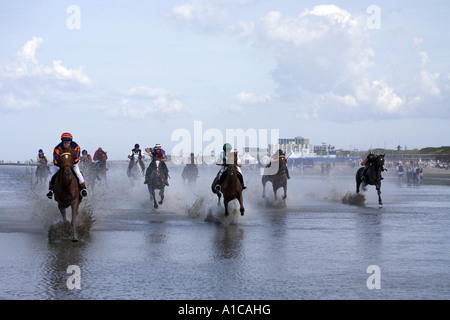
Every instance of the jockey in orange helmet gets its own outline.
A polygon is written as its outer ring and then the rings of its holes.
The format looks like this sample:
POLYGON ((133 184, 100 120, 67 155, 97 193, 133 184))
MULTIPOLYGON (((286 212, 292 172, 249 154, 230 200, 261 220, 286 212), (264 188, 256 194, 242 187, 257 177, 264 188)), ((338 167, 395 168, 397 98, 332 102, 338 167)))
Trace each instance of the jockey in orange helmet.
POLYGON ((53 157, 53 162, 54 166, 53 173, 52 177, 49 183, 49 191, 46 196, 51 199, 53 195, 53 186, 56 178, 56 174, 60 168, 60 157, 64 149, 70 148, 76 151, 74 156, 73 163, 73 169, 79 181, 80 186, 81 190, 80 192, 83 197, 87 197, 87 192, 85 182, 83 177, 78 166, 78 163, 80 159, 80 148, 78 144, 74 141, 72 135, 69 133, 63 133, 61 136, 61 142, 54 148, 53 157))

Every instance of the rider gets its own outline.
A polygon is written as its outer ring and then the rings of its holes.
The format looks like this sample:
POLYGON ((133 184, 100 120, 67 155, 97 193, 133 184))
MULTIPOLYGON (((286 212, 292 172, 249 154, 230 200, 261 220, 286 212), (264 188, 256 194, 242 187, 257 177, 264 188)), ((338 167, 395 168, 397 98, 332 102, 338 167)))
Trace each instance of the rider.
MULTIPOLYGON (((216 160, 216 164, 221 166, 221 168, 216 176, 214 188, 216 191, 220 191, 221 187, 221 183, 223 182, 221 178, 224 177, 223 173, 225 169, 227 163, 227 159, 232 159, 230 158, 234 156, 231 153, 232 146, 228 143, 223 144, 223 150, 220 154, 218 158, 216 160)), ((240 158, 238 156, 236 165, 237 165, 238 176, 241 183, 242 187, 243 190, 247 188, 244 183, 242 172, 240 168, 242 166, 240 158)))
MULTIPOLYGON (((272 162, 277 161, 279 161, 286 158, 285 154, 283 150, 279 149, 273 154, 269 163, 266 167, 267 168, 271 167, 272 162)), ((285 173, 287 177, 287 179, 290 179, 290 177, 287 165, 284 168, 285 173)))
MULTIPOLYGON (((50 169, 48 165, 48 160, 42 149, 40 149, 38 150, 38 154, 37 161, 38 165, 45 165, 49 173, 50 173, 50 169)), ((37 172, 36 173, 37 175, 37 172)))
POLYGON ((80 164, 88 164, 93 162, 92 158, 90 154, 88 154, 87 150, 84 149, 82 152, 82 156, 80 158, 80 164))
POLYGON ((107 152, 106 152, 100 147, 95 151, 93 160, 95 161, 99 161, 102 157, 103 154, 105 158, 103 159, 107 160, 108 156, 107 157, 107 152))
POLYGON ((145 150, 149 155, 152 159, 151 163, 148 168, 146 174, 146 178, 144 184, 148 184, 151 172, 154 168, 156 164, 152 160, 160 160, 162 163, 162 168, 165 174, 165 180, 164 182, 166 186, 169 186, 168 179, 169 175, 168 174, 168 169, 166 163, 167 159, 166 154, 164 149, 162 149, 160 144, 156 144, 154 148, 145 148, 145 150))
POLYGON ((60 168, 60 157, 64 149, 70 148, 76 152, 73 159, 73 169, 77 177, 79 182, 79 186, 81 190, 80 193, 83 197, 87 196, 86 184, 78 166, 79 161, 80 149, 79 145, 74 141, 72 135, 66 132, 61 135, 61 142, 54 148, 53 157, 54 168, 52 177, 49 183, 49 192, 47 193, 47 197, 52 200, 53 192, 53 186, 56 178, 56 174, 60 168))
POLYGON ((131 150, 131 154, 127 156, 130 160, 127 171, 127 175, 129 175, 134 164, 134 156, 137 156, 139 165, 141 169, 142 173, 143 176, 144 174, 144 172, 145 166, 142 159, 145 158, 145 155, 142 155, 142 152, 140 148, 139 144, 135 144, 134 149, 131 150))
MULTIPOLYGON (((361 163, 364 167, 363 174, 361 180, 363 180, 364 182, 366 174, 370 166, 374 164, 376 157, 376 156, 371 150, 370 152, 367 156, 361 163)), ((381 177, 381 181, 382 180, 385 178, 381 177)))

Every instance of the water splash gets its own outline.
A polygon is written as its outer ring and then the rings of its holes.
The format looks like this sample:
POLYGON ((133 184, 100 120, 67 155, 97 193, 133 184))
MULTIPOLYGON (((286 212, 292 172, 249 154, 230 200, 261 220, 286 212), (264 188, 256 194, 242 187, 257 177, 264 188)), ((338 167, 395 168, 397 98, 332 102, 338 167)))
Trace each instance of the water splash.
MULTIPOLYGON (((85 205, 84 207, 79 209, 77 220, 77 232, 79 239, 85 238, 89 233, 95 221, 93 214, 93 208, 89 205, 85 205)), ((71 239, 73 235, 72 230, 72 226, 70 220, 65 221, 61 221, 53 224, 49 226, 48 233, 48 237, 49 241, 58 240, 67 240, 71 239)))
POLYGON ((365 199, 366 201, 365 195, 362 193, 347 192, 342 198, 342 202, 346 204, 361 206, 363 206, 365 203, 365 199))

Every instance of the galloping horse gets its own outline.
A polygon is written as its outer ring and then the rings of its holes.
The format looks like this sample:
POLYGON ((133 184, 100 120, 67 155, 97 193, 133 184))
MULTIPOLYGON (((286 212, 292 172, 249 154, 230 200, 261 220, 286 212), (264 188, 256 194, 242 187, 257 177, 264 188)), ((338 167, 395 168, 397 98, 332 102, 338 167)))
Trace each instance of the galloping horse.
POLYGON ((235 150, 234 155, 234 164, 225 164, 225 168, 223 173, 221 174, 226 176, 225 177, 220 185, 221 187, 220 191, 215 189, 216 182, 217 176, 214 180, 211 189, 213 193, 217 194, 218 198, 218 206, 220 204, 221 197, 223 193, 224 199, 223 199, 225 210, 225 216, 228 216, 229 213, 228 208, 228 203, 236 198, 239 202, 241 215, 243 216, 245 210, 243 205, 242 186, 238 176, 237 165, 237 153, 235 150))
POLYGON ((36 179, 36 183, 41 183, 48 180, 48 176, 50 175, 50 169, 47 163, 40 162, 37 164, 36 173, 35 171, 36 179))
POLYGON ((67 222, 66 213, 66 208, 71 207, 72 211, 72 218, 71 222, 73 230, 73 234, 72 241, 76 242, 78 240, 76 228, 77 222, 78 207, 82 200, 82 198, 79 192, 79 182, 73 170, 73 161, 75 150, 69 149, 65 149, 61 155, 61 166, 56 174, 54 186, 54 197, 58 204, 58 207, 61 213, 63 220, 67 222))
POLYGON ((104 180, 106 183, 106 171, 108 170, 107 167, 107 155, 105 152, 101 152, 100 151, 98 160, 95 164, 94 169, 96 173, 96 176, 98 180, 104 180))
POLYGON ((154 208, 157 209, 159 204, 163 204, 164 198, 165 183, 166 179, 166 175, 162 167, 162 161, 158 160, 153 160, 151 164, 148 166, 146 176, 149 170, 151 170, 148 181, 144 182, 147 186, 150 194, 150 200, 153 201, 154 208), (157 189, 159 190, 160 200, 159 202, 156 201, 155 190, 157 189))
POLYGON ((131 161, 127 169, 127 176, 132 180, 136 180, 143 176, 144 174, 145 167, 143 168, 142 169, 139 163, 139 157, 138 155, 133 153, 133 155, 130 161, 131 161))
POLYGON ((284 192, 282 199, 287 199, 287 186, 286 163, 286 157, 280 157, 279 160, 273 161, 270 167, 264 168, 264 174, 262 177, 263 192, 262 197, 265 198, 265 187, 267 182, 271 182, 272 184, 274 196, 275 200, 277 200, 277 190, 282 187, 284 192))
POLYGON ((198 177, 198 168, 196 164, 186 164, 182 172, 182 178, 185 183, 187 181, 188 184, 194 184, 196 181, 198 177))
POLYGON ((362 179, 364 168, 362 167, 357 170, 356 177, 356 193, 359 193, 360 189, 360 185, 362 188, 365 192, 367 185, 375 185, 378 195, 379 205, 383 205, 381 197, 381 172, 385 170, 384 168, 385 154, 381 154, 376 156, 372 165, 370 165, 366 173, 364 180, 362 179))

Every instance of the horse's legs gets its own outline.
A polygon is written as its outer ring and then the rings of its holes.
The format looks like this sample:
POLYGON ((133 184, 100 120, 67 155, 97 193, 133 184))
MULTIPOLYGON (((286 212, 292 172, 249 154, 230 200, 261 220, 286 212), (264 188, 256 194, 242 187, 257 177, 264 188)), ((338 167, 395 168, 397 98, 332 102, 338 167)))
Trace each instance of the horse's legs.
POLYGON ((262 197, 263 198, 265 198, 266 197, 265 192, 266 181, 267 182, 264 178, 262 181, 263 190, 262 197))
POLYGON ((228 208, 228 201, 225 201, 224 199, 225 214, 225 216, 228 216, 229 213, 228 208))
POLYGON ((164 189, 160 189, 160 190, 159 194, 161 199, 160 198, 159 204, 163 204, 164 198, 164 189))
POLYGON ((358 176, 356 176, 356 193, 359 193, 360 189, 361 180, 360 180, 358 176))
POLYGON ((277 189, 273 183, 272 182, 273 186, 273 190, 275 202, 277 199, 277 189))
POLYGON ((156 209, 158 208, 158 204, 157 203, 154 189, 152 189, 148 184, 148 187, 150 195, 150 201, 154 202, 153 203, 154 208, 156 209))
POLYGON ((245 208, 244 210, 243 201, 242 192, 239 197, 240 208, 241 216, 245 215, 244 214, 245 208))
POLYGON ((78 201, 72 201, 72 206, 71 204, 72 210, 72 218, 71 225, 72 223, 73 235, 72 240, 73 242, 77 242, 78 241, 78 237, 76 228, 77 226, 77 222, 78 208, 79 204, 78 201))
POLYGON ((58 204, 58 207, 61 213, 63 221, 67 221, 66 214, 66 210, 62 205, 58 204))
POLYGON ((287 198, 287 186, 285 183, 283 186, 284 194, 282 198, 285 199, 287 198))
POLYGON ((379 204, 379 205, 383 205, 381 197, 381 183, 379 183, 381 182, 377 183, 376 188, 378 196, 379 204))
POLYGON ((221 194, 221 192, 214 192, 216 193, 218 197, 218 201, 217 205, 220 206, 221 194))

